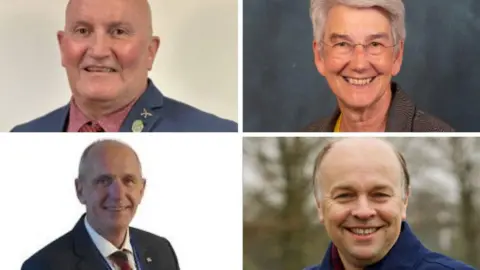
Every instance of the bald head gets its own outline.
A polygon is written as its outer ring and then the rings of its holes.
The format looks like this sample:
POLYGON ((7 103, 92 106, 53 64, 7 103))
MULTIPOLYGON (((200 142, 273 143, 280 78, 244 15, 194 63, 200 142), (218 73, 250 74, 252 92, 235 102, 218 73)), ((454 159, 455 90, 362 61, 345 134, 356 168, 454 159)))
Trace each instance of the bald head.
POLYGON ((71 23, 75 23, 79 13, 88 13, 89 10, 95 10, 106 15, 104 17, 111 17, 113 14, 120 22, 120 17, 131 17, 139 23, 143 28, 144 26, 146 32, 151 36, 153 35, 152 20, 151 9, 148 0, 72 0, 68 1, 65 14, 65 31, 71 23))
POLYGON ((322 180, 326 177, 334 178, 337 174, 344 173, 350 170, 362 171, 363 170, 375 170, 383 172, 392 171, 394 175, 398 176, 398 182, 401 186, 403 191, 403 197, 407 194, 409 186, 409 176, 405 161, 401 153, 396 150, 393 145, 386 141, 381 139, 371 138, 346 138, 328 143, 321 151, 316 158, 313 176, 314 191, 317 198, 320 198, 322 191, 322 180))
POLYGON ((88 146, 83 152, 81 157, 79 166, 78 179, 83 180, 88 177, 89 173, 96 169, 94 168, 99 165, 102 166, 105 160, 110 160, 119 157, 132 156, 138 165, 141 171, 141 166, 140 161, 137 154, 131 147, 124 143, 116 140, 106 139, 108 140, 100 140, 93 143, 88 146))

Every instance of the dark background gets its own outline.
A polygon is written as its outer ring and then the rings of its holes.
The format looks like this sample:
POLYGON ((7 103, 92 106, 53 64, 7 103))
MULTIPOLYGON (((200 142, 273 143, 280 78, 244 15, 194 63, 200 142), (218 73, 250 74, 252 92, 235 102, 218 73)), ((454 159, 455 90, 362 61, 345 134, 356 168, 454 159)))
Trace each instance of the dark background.
MULTIPOLYGON (((243 97, 243 131, 248 132, 297 132, 318 118, 330 116, 335 106, 335 98, 324 79, 317 71, 313 63, 312 40, 313 42, 312 27, 309 15, 309 0, 244 0, 243 71, 244 88, 243 97)), ((480 132, 480 105, 480 93, 477 89, 477 82, 480 78, 480 0, 408 0, 405 1, 407 33, 403 63, 400 74, 394 78, 413 100, 419 108, 447 122, 458 131, 467 132, 480 132)))

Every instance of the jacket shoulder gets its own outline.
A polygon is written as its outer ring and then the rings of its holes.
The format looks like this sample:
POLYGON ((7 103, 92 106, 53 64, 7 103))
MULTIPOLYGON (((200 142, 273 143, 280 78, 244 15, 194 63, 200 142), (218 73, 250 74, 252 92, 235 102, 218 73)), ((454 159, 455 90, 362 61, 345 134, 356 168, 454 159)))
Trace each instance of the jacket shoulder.
POLYGON ((137 228, 131 227, 130 228, 131 234, 134 235, 135 239, 143 244, 153 245, 158 246, 167 246, 169 245, 169 241, 164 237, 160 236, 154 234, 137 228))
POLYGON ((62 107, 58 108, 48 113, 30 121, 20 124, 12 128, 13 129, 9 132, 53 132, 53 130, 48 130, 47 126, 48 127, 51 126, 51 120, 60 118, 63 112, 66 108, 66 106, 62 107))
POLYGON ((35 270, 52 269, 53 265, 52 263, 59 258, 65 258, 65 253, 71 253, 73 240, 70 232, 69 232, 50 243, 29 257, 22 265, 21 270, 35 270))
POLYGON ((313 265, 315 266, 310 266, 303 269, 304 270, 320 270, 321 268, 321 266, 319 265, 313 265))
POLYGON ((413 123, 413 132, 454 132, 455 130, 449 125, 445 122, 436 117, 429 114, 421 110, 416 110, 413 123))
POLYGON ((187 104, 164 96, 164 106, 166 117, 177 123, 181 124, 181 128, 187 131, 194 132, 238 132, 238 125, 233 121, 221 118, 213 114, 206 112, 187 104))
POLYGON ((420 270, 476 270, 472 267, 464 263, 441 254, 433 252, 431 252, 420 261, 415 269, 420 270))

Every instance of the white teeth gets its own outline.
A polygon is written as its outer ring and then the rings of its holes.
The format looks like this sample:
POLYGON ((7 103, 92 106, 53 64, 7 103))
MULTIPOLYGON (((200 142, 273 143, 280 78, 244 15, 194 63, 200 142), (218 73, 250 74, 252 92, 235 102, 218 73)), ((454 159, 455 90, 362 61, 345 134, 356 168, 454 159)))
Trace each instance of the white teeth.
POLYGON ((358 228, 352 228, 351 231, 356 234, 361 235, 368 235, 377 231, 379 229, 375 228, 364 229, 358 228))
POLYGON ((108 210, 116 211, 120 211, 126 208, 124 207, 107 207, 108 210))
POLYGON ((346 77, 347 80, 350 84, 362 86, 368 84, 372 81, 374 77, 370 78, 362 79, 358 79, 346 77))
POLYGON ((87 71, 92 72, 113 72, 115 71, 111 68, 103 67, 89 67, 88 66, 87 71))

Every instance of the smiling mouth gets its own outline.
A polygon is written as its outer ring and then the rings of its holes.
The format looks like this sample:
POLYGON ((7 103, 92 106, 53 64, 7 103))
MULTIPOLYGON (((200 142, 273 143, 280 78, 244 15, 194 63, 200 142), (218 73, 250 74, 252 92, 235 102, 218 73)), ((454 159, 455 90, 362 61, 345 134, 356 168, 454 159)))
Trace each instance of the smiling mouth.
POLYGON ((125 206, 116 206, 114 207, 103 207, 104 210, 112 212, 119 212, 124 211, 130 208, 131 207, 125 206))
POLYGON ((367 236, 373 234, 378 231, 381 227, 373 227, 371 228, 347 228, 348 231, 356 235, 361 236, 367 236))
POLYGON ((92 73, 112 73, 117 71, 113 68, 105 67, 90 66, 83 69, 86 71, 92 73))
POLYGON ((345 81, 350 84, 356 86, 364 86, 369 84, 374 81, 374 80, 377 76, 372 77, 368 78, 357 78, 342 76, 345 81))

